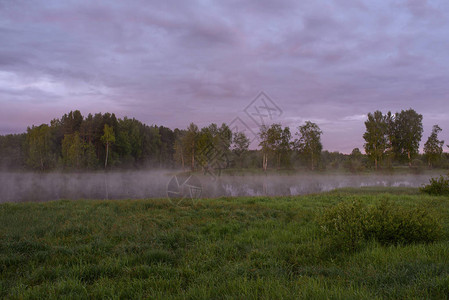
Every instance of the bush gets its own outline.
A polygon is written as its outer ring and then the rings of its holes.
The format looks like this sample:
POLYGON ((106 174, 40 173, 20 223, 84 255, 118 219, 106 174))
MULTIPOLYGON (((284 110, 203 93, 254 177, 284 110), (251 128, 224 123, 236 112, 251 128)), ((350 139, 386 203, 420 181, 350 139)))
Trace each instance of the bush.
POLYGON ((421 192, 431 195, 449 195, 449 178, 441 175, 439 178, 431 178, 429 184, 421 188, 420 189, 421 192))
POLYGON ((395 205, 388 201, 381 201, 379 204, 368 209, 367 217, 364 221, 364 231, 366 239, 372 239, 376 240, 383 245, 406 244, 417 243, 427 243, 435 241, 441 236, 442 230, 442 226, 438 223, 438 218, 423 207, 413 208, 405 208, 399 205, 395 205))
POLYGON ((321 228, 325 234, 329 235, 333 246, 345 251, 352 252, 362 247, 364 240, 364 232, 362 218, 365 218, 366 214, 366 209, 357 201, 353 201, 351 202, 341 202, 327 210, 323 215, 319 221, 321 228))
POLYGON ((361 248, 370 240, 374 240, 383 245, 392 245, 418 243, 428 243, 438 240, 442 235, 442 227, 439 223, 436 217, 423 207, 412 209, 393 204, 388 201, 382 201, 376 205, 371 207, 364 206, 358 201, 342 202, 327 210, 320 219, 319 222, 324 233, 329 235, 329 238, 333 246, 346 252, 353 252, 361 248))

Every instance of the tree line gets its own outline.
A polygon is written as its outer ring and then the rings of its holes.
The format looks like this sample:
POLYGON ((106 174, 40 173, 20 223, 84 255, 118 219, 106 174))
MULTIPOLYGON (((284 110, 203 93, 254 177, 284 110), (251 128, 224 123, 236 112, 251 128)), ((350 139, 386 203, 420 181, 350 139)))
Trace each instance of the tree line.
POLYGON ((259 150, 249 150, 250 141, 244 132, 232 132, 228 125, 224 123, 219 126, 213 123, 202 128, 192 123, 185 129, 171 129, 163 126, 147 125, 133 118, 116 118, 115 114, 105 113, 90 114, 85 117, 77 110, 64 115, 59 119, 54 119, 48 124, 28 127, 26 133, 0 136, 0 167, 8 169, 31 169, 44 171, 57 169, 72 170, 86 170, 148 167, 153 168, 177 168, 208 171, 212 169, 246 168, 275 169, 345 169, 355 172, 371 168, 390 168, 395 164, 407 164, 411 167, 425 161, 429 167, 437 166, 444 167, 448 165, 443 148, 444 141, 438 139, 441 128, 436 124, 424 147, 424 154, 419 154, 419 145, 423 134, 422 115, 410 109, 393 114, 377 111, 368 114, 365 124, 366 130, 363 136, 365 155, 356 147, 350 155, 323 150, 321 139, 323 133, 317 124, 307 121, 292 132, 289 127, 276 124, 261 127, 258 134, 259 150))
MULTIPOLYGON (((366 131, 363 136, 365 141, 365 151, 370 160, 374 162, 374 168, 377 169, 381 166, 386 167, 390 167, 395 162, 406 162, 411 168, 413 164, 413 160, 419 156, 419 148, 423 133, 423 126, 422 124, 423 116, 412 109, 409 109, 393 114, 390 111, 384 114, 380 111, 376 111, 368 114, 368 118, 365 122, 366 131)), ((443 150, 444 140, 439 140, 438 135, 442 130, 438 125, 434 125, 431 133, 424 145, 424 154, 422 158, 426 160, 429 167, 431 167, 436 163, 443 158, 443 150)))

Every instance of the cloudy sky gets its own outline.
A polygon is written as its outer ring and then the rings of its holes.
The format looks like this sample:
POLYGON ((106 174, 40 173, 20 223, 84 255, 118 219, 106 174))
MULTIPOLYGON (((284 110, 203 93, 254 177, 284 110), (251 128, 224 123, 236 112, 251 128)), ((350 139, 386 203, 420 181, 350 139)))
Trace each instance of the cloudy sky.
POLYGON ((429 134, 433 124, 439 124, 443 129, 442 137, 449 142, 449 4, 448 0, 368 1, 345 0, 309 1, 282 0, 218 1, 40 1, 0 0, 0 134, 24 132, 29 125, 45 123, 71 110, 79 109, 84 114, 99 112, 115 112, 118 117, 134 117, 145 123, 184 128, 192 121, 203 127, 210 123, 230 122, 238 117, 256 132, 257 126, 244 112, 262 90, 283 113, 266 122, 280 122, 293 128, 308 120, 316 122, 324 132, 323 139, 324 149, 349 152, 355 147, 363 148, 364 121, 367 113, 378 109, 385 112, 413 108, 424 116, 424 141, 429 134))

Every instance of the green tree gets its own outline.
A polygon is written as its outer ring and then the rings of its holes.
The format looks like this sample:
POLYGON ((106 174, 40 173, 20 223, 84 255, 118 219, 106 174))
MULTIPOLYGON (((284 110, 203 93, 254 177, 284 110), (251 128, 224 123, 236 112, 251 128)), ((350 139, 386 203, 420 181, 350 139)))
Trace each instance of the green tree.
POLYGON ((363 170, 364 168, 363 159, 363 155, 360 150, 359 148, 354 148, 349 156, 347 161, 345 162, 345 166, 349 171, 354 172, 358 172, 363 170))
POLYGON ((442 130, 438 125, 434 125, 432 131, 431 135, 428 138, 424 146, 424 152, 427 158, 429 168, 431 168, 433 164, 437 159, 441 157, 443 150, 444 140, 440 140, 438 139, 438 135, 442 130))
POLYGON ((198 136, 197 153, 197 160, 203 169, 218 168, 225 168, 229 166, 229 159, 231 152, 230 148, 232 141, 232 132, 228 126, 224 122, 219 128, 214 122, 208 126, 201 129, 198 136))
POLYGON ((311 170, 314 170, 319 161, 320 156, 322 148, 321 138, 322 132, 317 124, 310 121, 306 121, 304 125, 298 127, 298 132, 295 134, 299 136, 299 138, 295 140, 295 147, 299 153, 305 156, 309 161, 311 170))
POLYGON ((154 165, 160 160, 160 155, 161 137, 159 133, 159 130, 157 126, 151 126, 143 125, 142 130, 142 160, 147 163, 154 165))
POLYGON ((282 130, 281 135, 281 140, 278 149, 278 169, 280 168, 281 162, 281 156, 288 158, 287 163, 290 164, 289 153, 290 153, 292 149, 291 136, 290 127, 286 127, 282 130))
POLYGON ((115 142, 115 136, 113 128, 106 124, 104 126, 104 133, 101 138, 101 140, 104 144, 106 148, 105 164, 104 166, 106 169, 108 160, 109 152, 109 148, 111 144, 115 142))
POLYGON ((42 170, 50 169, 54 165, 55 161, 55 156, 53 150, 52 152, 53 144, 52 146, 53 141, 50 128, 46 123, 41 125, 36 127, 37 126, 28 127, 27 132, 26 142, 27 156, 27 165, 33 168, 36 168, 42 170))
POLYGON ((407 160, 410 167, 412 166, 412 160, 419 152, 419 144, 421 140, 423 131, 422 119, 423 119, 422 115, 411 109, 405 111, 403 110, 399 113, 395 114, 394 120, 391 124, 393 127, 391 131, 392 133, 392 149, 396 158, 407 160))
POLYGON ((184 147, 183 143, 185 132, 184 130, 180 130, 176 128, 174 131, 175 138, 174 145, 174 155, 173 159, 177 162, 182 164, 181 165, 184 172, 185 170, 185 158, 184 147))
POLYGON ((83 121, 80 126, 80 136, 85 142, 92 143, 94 142, 94 131, 93 116, 92 114, 88 114, 88 115, 83 121))
POLYGON ((246 154, 248 151, 249 146, 250 142, 244 132, 237 132, 233 134, 232 153, 233 153, 236 159, 236 163, 241 169, 243 166, 243 162, 244 164, 246 154))
POLYGON ((211 166, 209 164, 211 163, 210 159, 216 157, 219 150, 217 143, 218 141, 216 138, 218 134, 218 129, 217 124, 213 123, 208 126, 201 128, 198 134, 197 143, 197 147, 199 151, 197 152, 196 156, 197 162, 201 167, 204 170, 208 169, 211 166))
POLYGON ((382 160, 388 147, 389 142, 388 127, 389 126, 388 119, 388 115, 383 115, 381 111, 376 111, 373 114, 368 112, 368 118, 365 122, 366 131, 363 136, 366 142, 364 145, 365 151, 369 158, 374 161, 375 168, 377 171, 379 162, 382 160))
POLYGON ((74 110, 76 111, 70 111, 69 114, 64 114, 61 119, 61 121, 60 121, 64 136, 66 134, 72 134, 76 132, 77 131, 79 131, 84 118, 83 117, 79 110, 74 110))
POLYGON ((387 167, 392 167, 392 164, 395 156, 393 146, 394 137, 395 125, 395 115, 388 111, 386 115, 385 113, 385 118, 387 125, 387 147, 385 151, 385 156, 384 160, 386 163, 387 167))
POLYGON ((83 168, 94 169, 98 164, 98 160, 96 156, 95 149, 92 143, 83 141, 79 133, 77 131, 72 134, 66 134, 62 142, 62 162, 65 167, 74 168, 78 169, 83 168))
POLYGON ((84 144, 80 137, 79 133, 77 131, 72 134, 65 134, 64 138, 62 142, 62 158, 64 166, 75 168, 79 168, 83 165, 84 155, 84 144))
POLYGON ((233 153, 239 156, 248 151, 249 146, 250 142, 244 132, 236 132, 233 137, 232 150, 233 153))
POLYGON ((191 170, 194 171, 195 169, 195 157, 198 146, 199 131, 198 126, 193 123, 191 123, 187 129, 187 130, 182 140, 183 154, 187 156, 185 157, 190 157, 191 166, 191 170))
POLYGON ((261 147, 262 157, 263 162, 262 163, 263 170, 266 171, 268 166, 268 155, 271 150, 271 143, 269 134, 268 129, 269 129, 266 125, 262 125, 260 128, 259 136, 260 140, 259 146, 261 147))
POLYGON ((280 168, 281 159, 281 155, 289 151, 290 149, 290 142, 291 136, 289 127, 282 128, 281 124, 273 124, 269 127, 263 125, 260 129, 259 136, 261 141, 258 145, 262 147, 263 159, 263 168, 265 172, 267 170, 268 162, 268 155, 273 154, 276 159, 277 168, 280 168))
POLYGON ((159 131, 161 143, 160 146, 160 167, 164 167, 162 166, 169 167, 173 167, 173 160, 174 150, 175 136, 174 131, 169 128, 163 126, 159 126, 159 131))
POLYGON ((85 142, 84 144, 83 142, 84 156, 83 162, 85 167, 89 169, 94 169, 98 167, 99 162, 95 152, 95 148, 93 144, 90 142, 85 142))
POLYGON ((215 138, 215 142, 217 146, 223 154, 227 154, 226 155, 230 153, 230 146, 231 148, 233 134, 231 130, 227 124, 223 123, 222 124, 220 128, 218 128, 218 134, 215 138))
POLYGON ((26 140, 26 134, 9 134, 4 136, 0 136, 0 169, 19 169, 23 167, 25 162, 25 159, 23 145, 26 140))

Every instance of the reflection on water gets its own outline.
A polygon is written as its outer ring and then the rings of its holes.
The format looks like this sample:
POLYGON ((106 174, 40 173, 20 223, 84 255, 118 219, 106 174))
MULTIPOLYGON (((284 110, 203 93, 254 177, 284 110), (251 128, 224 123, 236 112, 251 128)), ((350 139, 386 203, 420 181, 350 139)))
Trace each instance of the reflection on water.
MULTIPOLYGON (((152 198, 167 198, 167 184, 174 174, 172 171, 132 171, 134 172, 82 173, 47 173, 43 174, 31 173, 0 173, 0 202, 45 201, 61 199, 129 199, 152 198)), ((429 182, 431 175, 335 175, 313 174, 289 175, 263 175, 231 176, 222 176, 214 181, 211 177, 204 175, 198 175, 203 188, 202 197, 237 196, 259 196, 296 195, 322 192, 345 187, 362 187, 373 186, 396 187, 418 187, 429 182)))

